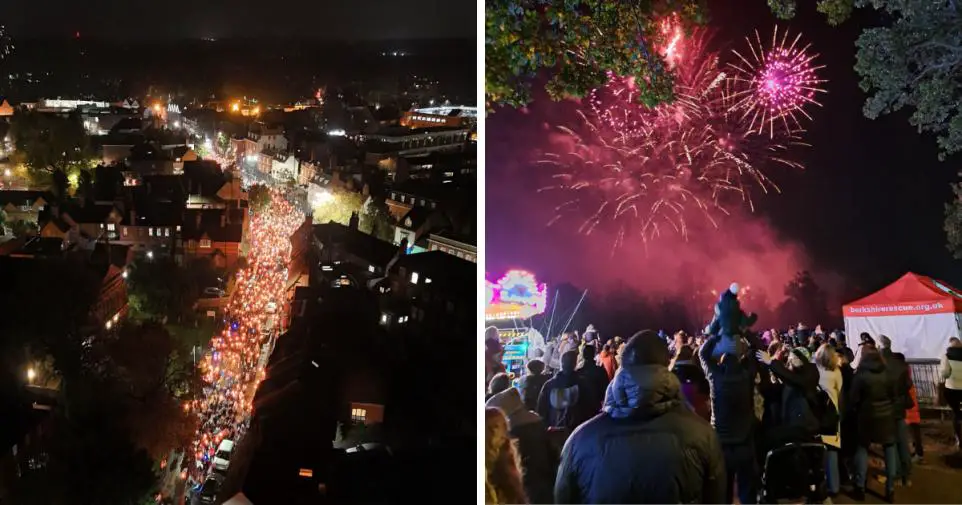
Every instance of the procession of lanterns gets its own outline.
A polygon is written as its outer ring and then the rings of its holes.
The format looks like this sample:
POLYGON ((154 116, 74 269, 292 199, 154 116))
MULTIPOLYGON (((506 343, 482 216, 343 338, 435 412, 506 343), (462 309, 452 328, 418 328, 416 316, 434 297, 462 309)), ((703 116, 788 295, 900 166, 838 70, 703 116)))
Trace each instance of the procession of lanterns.
POLYGON ((284 302, 291 251, 290 238, 306 217, 280 193, 275 191, 270 205, 252 217, 246 267, 236 274, 235 288, 223 317, 223 330, 212 338, 209 351, 199 365, 204 381, 203 390, 184 408, 196 412, 200 423, 191 448, 193 463, 188 470, 193 483, 203 482, 220 442, 226 439, 238 442, 248 428, 253 395, 265 375, 265 367, 272 345, 272 338, 279 321, 274 320, 284 302))

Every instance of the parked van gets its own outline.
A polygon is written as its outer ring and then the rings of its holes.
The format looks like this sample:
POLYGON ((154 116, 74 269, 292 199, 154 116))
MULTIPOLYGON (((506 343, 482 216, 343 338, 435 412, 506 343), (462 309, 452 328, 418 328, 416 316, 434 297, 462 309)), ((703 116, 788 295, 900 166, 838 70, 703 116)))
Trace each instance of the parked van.
POLYGON ((219 470, 226 471, 229 466, 232 453, 235 443, 231 440, 225 440, 221 441, 213 458, 213 466, 215 470, 219 470))

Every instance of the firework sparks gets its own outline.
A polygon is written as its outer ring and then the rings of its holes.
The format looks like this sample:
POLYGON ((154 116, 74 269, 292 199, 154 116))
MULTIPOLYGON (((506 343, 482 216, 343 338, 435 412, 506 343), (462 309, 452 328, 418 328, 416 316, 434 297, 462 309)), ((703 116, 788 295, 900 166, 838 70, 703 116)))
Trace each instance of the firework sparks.
MULTIPOLYGON (((689 37, 666 36, 661 55, 670 55, 676 82, 676 101, 650 108, 636 102, 637 88, 632 79, 610 76, 610 84, 591 93, 578 113, 581 123, 573 127, 558 127, 565 150, 546 154, 540 163, 553 168, 553 183, 539 191, 560 191, 566 196, 549 225, 558 222, 566 213, 586 214, 577 230, 589 235, 605 222, 616 225, 616 247, 636 231, 645 242, 666 231, 676 232, 687 238, 693 216, 716 227, 720 216, 728 213, 726 206, 734 203, 754 210, 751 190, 780 191, 762 170, 776 164, 800 170, 801 165, 785 155, 789 146, 801 144, 799 128, 785 128, 766 136, 756 135, 752 118, 740 108, 739 83, 725 74, 716 53, 708 51, 705 31, 696 31, 689 37)), ((666 27, 663 34, 681 34, 666 27)))
POLYGON ((819 86, 824 82, 818 78, 817 73, 823 66, 812 66, 817 55, 808 53, 809 45, 799 45, 801 33, 790 41, 788 31, 783 32, 780 40, 777 27, 773 32, 770 48, 766 48, 758 32, 755 32, 755 42, 746 37, 750 51, 745 54, 733 50, 737 60, 729 64, 735 88, 736 106, 750 120, 751 130, 761 133, 767 129, 772 137, 777 123, 789 130, 802 128, 798 115, 811 119, 805 108, 808 104, 820 105, 815 99, 816 94, 825 92, 819 86))
POLYGON ((1 61, 11 54, 14 48, 10 37, 8 34, 4 25, 0 25, 0 61, 1 61))

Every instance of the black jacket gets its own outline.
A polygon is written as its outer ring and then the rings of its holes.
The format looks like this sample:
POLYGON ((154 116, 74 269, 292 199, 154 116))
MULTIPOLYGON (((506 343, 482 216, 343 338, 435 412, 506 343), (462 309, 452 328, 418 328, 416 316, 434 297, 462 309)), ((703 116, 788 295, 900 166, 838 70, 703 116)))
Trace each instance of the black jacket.
POLYGON ((577 371, 581 376, 585 383, 588 389, 586 397, 586 406, 592 416, 600 412, 609 382, 607 374, 604 368, 592 362, 586 362, 577 371))
POLYGON ((519 382, 519 387, 523 402, 529 410, 536 411, 539 396, 544 385, 552 376, 549 374, 542 373, 537 375, 529 374, 522 377, 519 382))
POLYGON ((800 440, 807 438, 813 438, 818 434, 819 422, 812 409, 812 405, 816 400, 816 395, 819 382, 819 373, 815 364, 805 363, 800 369, 790 370, 781 362, 773 361, 770 367, 771 372, 782 381, 783 385, 781 400, 780 417, 780 422, 782 426, 788 427, 798 434, 800 440))
POLYGON ((561 371, 545 383, 539 395, 537 414, 541 417, 548 427, 554 427, 572 430, 595 414, 598 410, 589 404, 591 396, 590 388, 581 376, 575 371, 566 372, 561 371))
POLYGON ((634 365, 620 369, 609 387, 603 412, 576 429, 564 445, 554 491, 555 503, 724 503, 726 476, 723 457, 717 437, 708 423, 687 409, 682 402, 678 380, 666 367, 655 365, 634 365))
POLYGON ((903 361, 896 359, 895 354, 889 349, 881 349, 880 352, 885 362, 886 368, 886 372, 894 388, 893 407, 897 419, 904 419, 906 415, 906 410, 913 406, 910 394, 911 384, 911 380, 909 376, 908 365, 903 361))
POLYGON ((698 351, 700 361, 709 383, 712 416, 712 423, 722 444, 738 444, 747 442, 752 437, 752 428, 755 422, 754 407, 754 380, 756 367, 754 359, 744 359, 739 362, 731 362, 721 365, 711 355, 721 337, 716 336, 707 340, 698 351))
POLYGON ((893 444, 896 440, 895 421, 896 417, 892 400, 896 395, 894 386, 886 370, 886 366, 877 353, 870 353, 863 356, 855 373, 849 395, 847 409, 854 418, 855 422, 856 437, 859 445, 866 446, 873 443, 882 444, 893 444))

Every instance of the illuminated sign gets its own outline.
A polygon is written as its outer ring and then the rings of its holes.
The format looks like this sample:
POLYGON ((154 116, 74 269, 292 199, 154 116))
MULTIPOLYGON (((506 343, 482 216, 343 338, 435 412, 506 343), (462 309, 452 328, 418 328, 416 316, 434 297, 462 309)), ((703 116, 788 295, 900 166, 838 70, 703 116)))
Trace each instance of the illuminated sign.
POLYGON ((544 312, 547 304, 547 290, 545 284, 538 284, 533 274, 522 270, 510 270, 497 283, 486 281, 485 285, 486 293, 486 305, 485 320, 490 321, 518 319, 526 319, 544 312))

